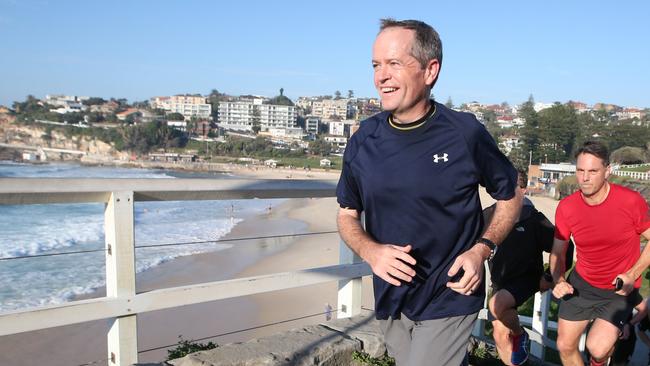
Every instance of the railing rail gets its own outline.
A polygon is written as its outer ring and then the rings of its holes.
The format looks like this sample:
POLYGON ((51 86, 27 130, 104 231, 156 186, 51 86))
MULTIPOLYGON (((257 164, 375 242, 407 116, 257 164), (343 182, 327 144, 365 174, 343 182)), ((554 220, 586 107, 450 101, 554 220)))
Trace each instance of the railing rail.
MULTIPOLYGON (((362 277, 371 274, 370 268, 341 241, 339 265, 184 286, 167 288, 135 294, 134 201, 211 200, 265 198, 335 197, 335 181, 313 180, 184 179, 76 179, 54 178, 2 178, 0 182, 0 205, 100 202, 105 204, 106 297, 74 301, 63 304, 0 313, 0 336, 102 319, 112 319, 108 336, 108 359, 110 365, 129 365, 138 362, 136 316, 145 312, 241 296, 306 286, 332 281, 339 281, 338 304, 338 317, 349 317, 361 313, 362 277)), ((537 343, 532 349, 533 356, 542 357, 546 346, 554 347, 554 342, 546 337, 549 326, 547 319, 549 297, 548 293, 543 296, 536 294, 534 313, 532 320, 531 340, 537 343)), ((487 310, 482 309, 474 334, 482 337, 487 310)))

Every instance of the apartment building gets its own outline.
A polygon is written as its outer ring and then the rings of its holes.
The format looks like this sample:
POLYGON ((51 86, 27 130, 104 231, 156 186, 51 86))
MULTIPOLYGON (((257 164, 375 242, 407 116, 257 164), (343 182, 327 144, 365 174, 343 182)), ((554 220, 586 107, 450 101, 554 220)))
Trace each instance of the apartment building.
POLYGON ((176 95, 174 96, 162 96, 150 98, 150 104, 152 108, 162 109, 169 113, 181 113, 187 120, 193 117, 197 117, 201 119, 209 119, 212 112, 212 106, 206 102, 206 98, 202 96, 190 95, 176 95))
POLYGON ((334 116, 339 118, 344 119, 349 115, 351 106, 349 104, 349 99, 340 99, 336 100, 332 99, 321 99, 323 100, 313 101, 312 106, 312 115, 321 117, 325 119, 330 118, 334 116))
POLYGON ((264 104, 265 99, 261 98, 253 99, 242 99, 230 101, 224 101, 219 103, 219 114, 218 123, 219 127, 233 130, 252 131, 253 123, 256 118, 259 118, 260 126, 262 131, 266 132, 270 129, 284 128, 285 129, 294 127, 297 117, 296 108, 293 106, 268 104, 264 104))
POLYGON ((318 134, 319 126, 321 123, 321 119, 320 117, 312 116, 307 116, 305 119, 305 129, 307 133, 316 134, 318 134))

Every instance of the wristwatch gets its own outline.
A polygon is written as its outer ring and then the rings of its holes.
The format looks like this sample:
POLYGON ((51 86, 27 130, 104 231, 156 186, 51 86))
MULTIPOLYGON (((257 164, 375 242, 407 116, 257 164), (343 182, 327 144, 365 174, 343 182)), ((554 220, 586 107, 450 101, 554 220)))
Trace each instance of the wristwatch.
POLYGON ((497 245, 493 242, 487 238, 481 237, 482 238, 478 238, 475 242, 475 244, 483 244, 487 246, 490 250, 490 254, 488 258, 487 259, 488 261, 492 260, 497 251, 497 245))

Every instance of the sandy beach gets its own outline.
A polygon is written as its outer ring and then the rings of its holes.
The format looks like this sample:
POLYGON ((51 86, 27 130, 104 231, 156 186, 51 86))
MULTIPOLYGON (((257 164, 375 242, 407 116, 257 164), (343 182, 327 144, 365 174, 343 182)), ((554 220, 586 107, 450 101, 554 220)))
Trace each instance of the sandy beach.
MULTIPOLYGON (((323 312, 326 302, 336 306, 336 283, 322 285, 225 300, 138 315, 139 351, 177 343, 179 334, 185 339, 199 339, 220 335, 206 340, 219 344, 245 340, 324 320, 323 312), (259 326, 280 322, 272 326, 259 326), (281 322, 300 317, 295 321, 281 322)), ((338 264, 339 239, 336 233, 318 235, 233 242, 231 249, 178 258, 139 274, 137 278, 138 293, 160 288, 286 271, 303 268, 338 264)), ((9 336, 0 338, 0 365, 78 365, 106 358, 106 336, 108 320, 87 323, 9 336)), ((270 211, 239 223, 225 238, 242 238, 260 236, 336 230, 335 215, 337 206, 334 198, 304 199, 278 201, 270 211)), ((152 362, 164 360, 167 352, 163 349, 140 353, 140 362, 152 362)), ((104 291, 100 290, 91 296, 102 296, 104 291)), ((370 289, 366 298, 371 300, 370 289)), ((371 302, 365 306, 372 307, 371 302)))
MULTIPOLYGON (((337 283, 332 283, 213 302, 142 314, 138 316, 138 345, 140 362, 158 362, 166 359, 166 349, 150 350, 163 346, 176 344, 179 334, 185 339, 203 339, 220 344, 242 341, 325 320, 324 312, 326 303, 336 308, 337 283)), ((258 240, 235 241, 230 249, 178 258, 139 274, 137 278, 137 291, 142 292, 160 288, 184 285, 337 264, 339 248, 338 233, 258 240)), ((106 365, 106 334, 110 323, 105 320, 9 336, 0 338, 0 365, 82 365, 96 360, 101 365, 106 365)), ((335 215, 338 207, 335 198, 278 200, 269 211, 239 223, 225 238, 243 238, 268 235, 336 231, 335 215)), ((533 197, 535 204, 552 220, 557 202, 549 198, 533 197)), ((367 277, 364 281, 364 307, 373 308, 371 282, 367 277)), ((262 176, 266 178, 286 179, 287 171, 273 169, 270 177, 267 170, 262 176)), ((483 192, 482 197, 484 207, 493 201, 483 192)), ((262 172, 252 171, 251 176, 260 177, 262 172)), ((102 296, 103 291, 99 290, 92 296, 102 296)))

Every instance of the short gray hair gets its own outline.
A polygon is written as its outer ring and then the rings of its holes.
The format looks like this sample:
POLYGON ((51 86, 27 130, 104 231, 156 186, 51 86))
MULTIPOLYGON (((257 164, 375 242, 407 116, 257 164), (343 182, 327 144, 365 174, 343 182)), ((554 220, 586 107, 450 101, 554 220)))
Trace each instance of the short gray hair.
POLYGON ((443 54, 442 53, 442 44, 439 35, 433 27, 421 21, 415 20, 403 20, 399 21, 391 18, 380 19, 380 32, 386 29, 395 27, 413 30, 415 34, 414 40, 411 51, 411 55, 419 61, 424 69, 430 60, 437 59, 440 65, 442 65, 443 54))

